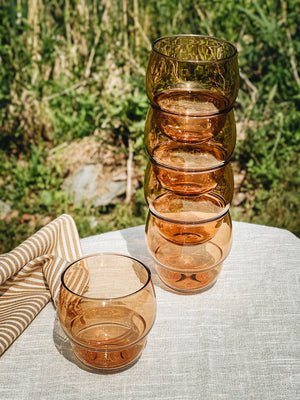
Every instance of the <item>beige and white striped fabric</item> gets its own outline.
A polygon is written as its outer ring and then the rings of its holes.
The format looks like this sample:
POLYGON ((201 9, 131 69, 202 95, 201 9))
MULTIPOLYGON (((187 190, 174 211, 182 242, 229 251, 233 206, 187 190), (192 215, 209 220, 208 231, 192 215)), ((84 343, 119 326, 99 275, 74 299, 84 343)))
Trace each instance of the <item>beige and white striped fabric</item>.
POLYGON ((64 214, 44 227, 12 251, 0 256, 0 356, 24 330, 41 310, 51 299, 55 300, 59 290, 61 273, 69 263, 82 256, 80 241, 74 220, 68 215, 64 214))

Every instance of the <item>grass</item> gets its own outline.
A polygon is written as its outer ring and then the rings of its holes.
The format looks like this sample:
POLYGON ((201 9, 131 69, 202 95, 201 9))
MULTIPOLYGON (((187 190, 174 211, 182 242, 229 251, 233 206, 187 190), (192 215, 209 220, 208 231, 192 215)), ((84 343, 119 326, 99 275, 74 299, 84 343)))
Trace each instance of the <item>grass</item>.
POLYGON ((100 146, 109 146, 115 152, 121 152, 127 159, 130 145, 134 153, 133 166, 141 169, 145 164, 145 154, 143 148, 143 127, 148 107, 144 79, 150 43, 160 36, 179 33, 194 33, 222 37, 234 43, 239 51, 240 89, 235 108, 236 121, 240 129, 233 159, 246 176, 240 189, 246 197, 240 206, 231 208, 234 219, 285 228, 300 236, 299 226, 300 136, 300 81, 297 67, 300 51, 300 30, 297 18, 300 12, 300 2, 279 0, 229 0, 225 2, 193 1, 150 0, 134 2, 137 9, 128 1, 127 26, 121 2, 76 0, 68 10, 69 3, 56 0, 41 3, 44 7, 32 8, 32 0, 22 0, 17 2, 0 2, 0 78, 2 83, 0 91, 0 200, 10 208, 9 212, 0 211, 0 253, 13 248, 49 220, 65 212, 74 216, 81 237, 144 223, 146 211, 141 178, 129 205, 123 197, 121 204, 98 209, 86 203, 81 207, 75 206, 63 188, 67 174, 63 161, 58 162, 50 155, 62 146, 67 147, 87 137, 96 137, 100 146))

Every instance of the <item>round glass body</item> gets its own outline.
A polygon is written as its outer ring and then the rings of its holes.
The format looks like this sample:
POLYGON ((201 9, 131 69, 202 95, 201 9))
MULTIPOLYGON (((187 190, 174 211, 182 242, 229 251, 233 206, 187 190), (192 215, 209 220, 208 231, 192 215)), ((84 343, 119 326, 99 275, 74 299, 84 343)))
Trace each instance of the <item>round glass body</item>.
POLYGON ((70 340, 74 353, 81 362, 90 368, 106 372, 112 372, 121 370, 133 364, 140 356, 146 342, 146 338, 154 322, 156 311, 156 299, 149 269, 139 261, 127 256, 115 254, 97 254, 78 259, 63 272, 58 304, 58 312, 62 328, 70 340))
POLYGON ((200 232, 202 237, 208 240, 200 240, 187 243, 183 241, 175 241, 163 234, 157 223, 157 217, 155 217, 149 212, 146 225, 146 238, 148 249, 154 260, 156 271, 163 282, 170 288, 176 291, 187 293, 191 293, 200 292, 209 288, 215 283, 220 272, 224 261, 230 252, 232 241, 232 225, 229 211, 224 217, 218 221, 218 229, 211 225, 205 224, 199 224, 190 226, 189 234, 198 236, 200 232))
POLYGON ((146 91, 151 103, 165 111, 183 115, 188 114, 194 116, 217 114, 230 109, 237 97, 239 80, 237 56, 237 50, 231 43, 219 38, 196 35, 175 35, 161 38, 154 42, 148 63, 146 74, 146 91))

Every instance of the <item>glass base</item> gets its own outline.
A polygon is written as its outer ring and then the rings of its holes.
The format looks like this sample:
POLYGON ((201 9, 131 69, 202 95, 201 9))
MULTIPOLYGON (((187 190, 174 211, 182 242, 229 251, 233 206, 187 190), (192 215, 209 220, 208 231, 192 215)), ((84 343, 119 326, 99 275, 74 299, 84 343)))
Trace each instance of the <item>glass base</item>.
POLYGON ((94 367, 90 365, 85 363, 79 358, 78 357, 76 353, 74 353, 74 357, 76 358, 78 366, 85 370, 85 371, 98 374, 113 374, 122 372, 127 370, 134 366, 139 360, 141 357, 142 353, 141 353, 133 360, 129 363, 121 367, 115 368, 102 368, 94 367))
POLYGON ((157 264, 156 265, 156 270, 161 281, 173 292, 183 294, 195 294, 203 292, 213 287, 216 282, 222 267, 222 264, 208 271, 191 273, 186 273, 179 271, 171 271, 164 268, 157 264))
POLYGON ((146 344, 146 337, 139 342, 125 349, 119 350, 115 350, 99 351, 91 349, 88 349, 71 341, 71 345, 74 353, 77 359, 87 370, 95 372, 104 373, 114 373, 123 371, 133 366, 139 359, 146 344))

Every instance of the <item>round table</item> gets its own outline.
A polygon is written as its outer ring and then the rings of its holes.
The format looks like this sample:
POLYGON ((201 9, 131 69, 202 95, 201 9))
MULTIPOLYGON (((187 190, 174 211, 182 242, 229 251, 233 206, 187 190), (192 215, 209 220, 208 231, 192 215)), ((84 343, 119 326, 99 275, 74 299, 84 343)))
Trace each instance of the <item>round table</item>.
POLYGON ((142 356, 132 368, 117 374, 103 375, 89 372, 78 366, 60 328, 53 303, 49 303, 23 333, 0 358, 0 398, 6 400, 81 399, 85 400, 136 399, 146 400, 151 399, 189 400, 196 399, 233 399, 294 400, 299 396, 300 383, 299 338, 299 288, 300 240, 290 232, 275 228, 233 221, 233 245, 216 285, 204 293, 188 296, 176 294, 166 290, 155 272, 145 244, 144 226, 140 226, 81 239, 83 253, 87 255, 100 252, 116 252, 130 255, 144 261, 151 269, 157 297, 157 317, 142 356))

